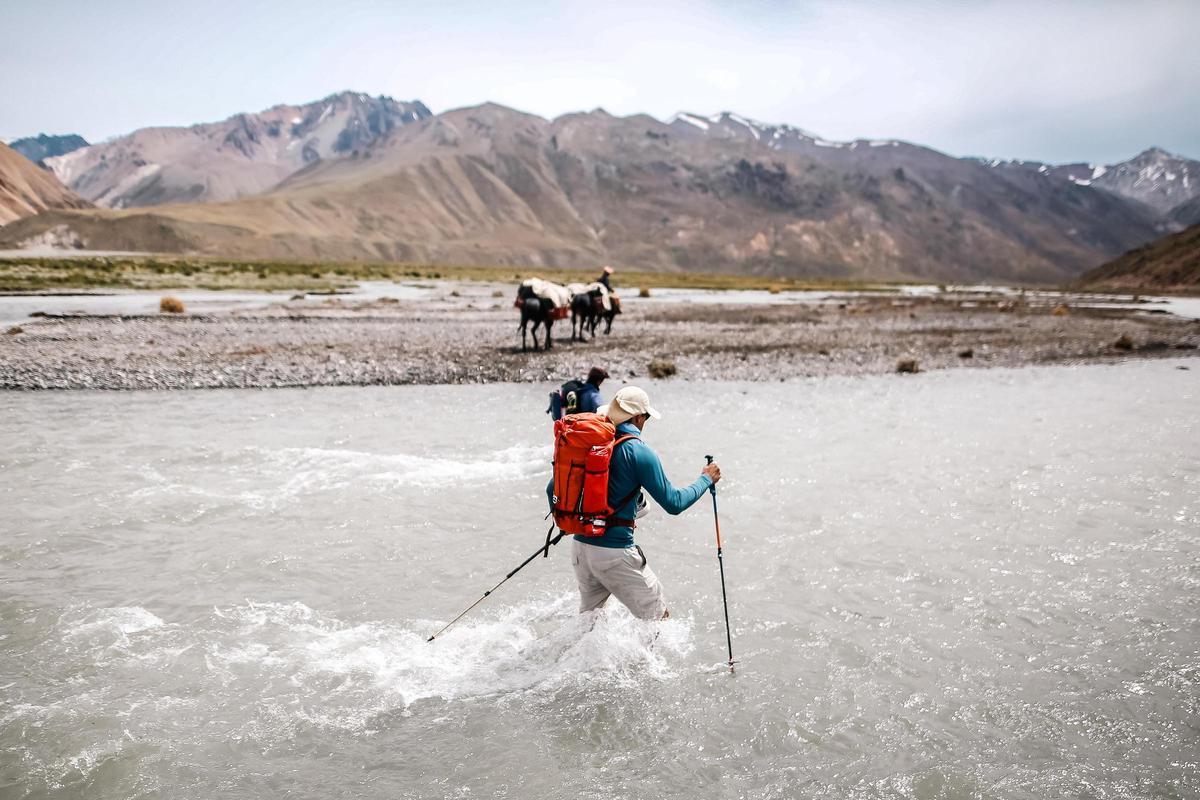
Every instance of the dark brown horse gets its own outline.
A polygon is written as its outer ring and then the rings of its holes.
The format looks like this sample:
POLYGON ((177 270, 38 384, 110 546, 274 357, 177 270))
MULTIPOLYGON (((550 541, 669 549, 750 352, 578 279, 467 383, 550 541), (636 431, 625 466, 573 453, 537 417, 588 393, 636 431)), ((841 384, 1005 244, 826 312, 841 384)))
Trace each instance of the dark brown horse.
POLYGON ((518 288, 517 298, 515 304, 520 311, 521 317, 519 327, 522 338, 522 353, 527 351, 526 335, 528 324, 532 322, 532 328, 528 330, 532 337, 534 350, 538 350, 537 330, 540 325, 545 325, 545 350, 552 349, 552 339, 551 332, 554 319, 554 304, 549 301, 538 297, 530 286, 523 285, 518 288))
POLYGON ((610 310, 605 311, 601 292, 598 289, 573 295, 571 301, 572 325, 572 340, 583 341, 585 329, 593 339, 598 325, 602 318, 606 323, 604 333, 610 335, 613 319, 621 312, 619 296, 610 293, 610 310), (575 334, 578 324, 578 335, 575 334))
POLYGON ((572 296, 571 301, 572 331, 572 341, 583 341, 585 332, 594 338, 599 316, 604 310, 598 293, 581 292, 572 296))
MULTIPOLYGON (((605 335, 610 334, 613 321, 616 315, 622 314, 619 296, 615 294, 610 293, 609 297, 611 308, 609 311, 604 311, 602 304, 599 307, 599 312, 598 317, 602 317, 606 321, 606 326, 604 331, 605 335)), ((597 324, 594 321, 593 325, 597 324)))

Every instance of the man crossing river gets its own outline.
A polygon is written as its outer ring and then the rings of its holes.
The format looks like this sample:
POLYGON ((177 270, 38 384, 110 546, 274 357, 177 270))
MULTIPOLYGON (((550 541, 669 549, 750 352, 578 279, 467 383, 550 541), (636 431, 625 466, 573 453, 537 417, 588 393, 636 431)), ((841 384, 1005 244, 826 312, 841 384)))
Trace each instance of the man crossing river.
MULTIPOLYGON (((628 386, 618 391, 610 403, 600 407, 597 412, 615 424, 617 441, 608 468, 608 505, 614 510, 601 535, 575 536, 572 552, 572 562, 581 598, 580 613, 598 609, 613 595, 637 617, 649 620, 669 617, 659 579, 649 567, 643 551, 633 540, 643 490, 670 514, 677 515, 690 507, 722 477, 717 463, 707 464, 698 479, 684 488, 675 488, 666 477, 659 457, 641 436, 647 421, 661 417, 650 405, 647 393, 638 387, 628 386)), ((554 506, 553 479, 546 490, 554 506)))
MULTIPOLYGON (((713 494, 714 522, 716 513, 715 485, 721 478, 720 467, 709 459, 699 478, 683 489, 674 487, 665 475, 659 456, 640 438, 648 419, 660 417, 644 390, 629 385, 618 391, 611 402, 600 407, 596 413, 569 414, 555 422, 554 476, 547 486, 547 494, 559 533, 552 538, 553 526, 547 534, 546 544, 509 573, 471 605, 426 640, 432 642, 536 558, 549 555, 550 547, 568 534, 575 534, 572 559, 581 599, 580 613, 600 609, 613 594, 637 617, 648 621, 669 617, 659 579, 649 567, 642 549, 635 544, 633 531, 644 507, 643 490, 670 514, 677 515, 693 505, 709 489, 713 494)), ((718 559, 721 554, 719 526, 717 530, 718 559)), ((730 669, 734 663, 730 641, 730 669)), ((724 599, 724 574, 722 565, 722 594, 724 599)), ((729 632, 726 607, 727 641, 729 632)))

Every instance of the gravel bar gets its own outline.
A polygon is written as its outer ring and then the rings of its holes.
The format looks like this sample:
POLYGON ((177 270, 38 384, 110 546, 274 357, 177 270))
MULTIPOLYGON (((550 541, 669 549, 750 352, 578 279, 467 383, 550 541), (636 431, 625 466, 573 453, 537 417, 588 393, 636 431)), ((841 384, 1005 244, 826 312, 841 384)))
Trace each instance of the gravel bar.
POLYGON ((674 368, 673 380, 706 379, 769 381, 801 377, 895 372, 907 360, 919 371, 1055 363, 1092 363, 1134 358, 1195 355, 1200 344, 1200 321, 1125 309, 1058 309, 1018 301, 966 302, 947 296, 891 298, 865 297, 822 305, 769 305, 640 303, 616 319, 612 334, 572 343, 569 321, 556 323, 552 350, 522 352, 512 300, 466 284, 448 296, 424 301, 377 300, 352 303, 335 297, 319 302, 283 302, 265 309, 204 315, 178 314, 39 317, 0 333, 0 388, 14 390, 63 389, 173 389, 558 381, 584 373, 593 364, 605 365, 618 380, 664 375, 674 368))

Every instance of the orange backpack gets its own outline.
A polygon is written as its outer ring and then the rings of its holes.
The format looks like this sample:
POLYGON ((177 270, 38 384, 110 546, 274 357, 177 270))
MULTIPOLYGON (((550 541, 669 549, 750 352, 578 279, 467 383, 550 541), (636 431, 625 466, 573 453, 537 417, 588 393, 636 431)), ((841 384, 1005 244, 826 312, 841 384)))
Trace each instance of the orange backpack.
MULTIPOLYGON (((615 425, 605 417, 594 413, 568 414, 554 423, 555 442, 553 464, 552 512, 557 527, 565 533, 588 537, 603 536, 614 509, 608 505, 609 464, 615 448, 626 440, 636 438, 633 434, 616 437, 615 425)), ((632 521, 620 521, 632 525, 632 521)))

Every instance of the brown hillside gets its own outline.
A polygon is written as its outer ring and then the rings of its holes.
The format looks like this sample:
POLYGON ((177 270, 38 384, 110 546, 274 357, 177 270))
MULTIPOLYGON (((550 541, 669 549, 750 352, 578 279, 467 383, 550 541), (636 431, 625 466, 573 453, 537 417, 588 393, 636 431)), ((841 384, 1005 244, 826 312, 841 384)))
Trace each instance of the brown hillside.
POLYGON ((83 208, 90 205, 61 185, 51 172, 37 166, 7 145, 0 143, 0 226, 21 218, 29 216, 46 209, 61 208, 83 208))
POLYGON ((1130 251, 1116 259, 1085 274, 1079 282, 1091 288, 1105 288, 1129 290, 1143 290, 1192 291, 1200 289, 1200 224, 1196 224, 1180 232, 1163 237, 1151 243, 1130 251))

